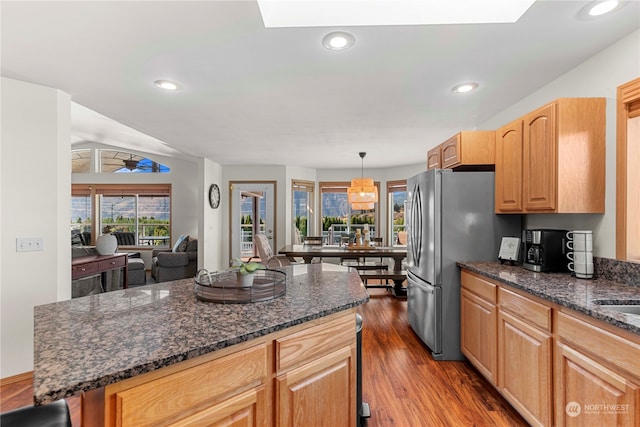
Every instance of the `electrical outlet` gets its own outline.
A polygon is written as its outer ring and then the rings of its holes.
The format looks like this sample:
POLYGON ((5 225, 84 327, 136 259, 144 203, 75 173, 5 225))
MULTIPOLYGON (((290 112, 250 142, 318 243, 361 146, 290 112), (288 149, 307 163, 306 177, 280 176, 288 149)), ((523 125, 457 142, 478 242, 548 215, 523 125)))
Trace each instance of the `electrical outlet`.
POLYGON ((32 238, 16 238, 16 251, 19 252, 44 251, 43 242, 43 237, 34 237, 32 238))

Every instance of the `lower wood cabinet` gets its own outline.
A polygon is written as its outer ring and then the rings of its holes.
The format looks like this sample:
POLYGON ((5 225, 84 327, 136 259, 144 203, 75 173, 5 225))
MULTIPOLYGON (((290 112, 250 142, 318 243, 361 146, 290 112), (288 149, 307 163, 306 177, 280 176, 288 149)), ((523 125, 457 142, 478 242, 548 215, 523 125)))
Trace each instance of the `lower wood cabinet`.
POLYGON ((604 330, 600 330, 587 320, 561 311, 558 315, 558 342, 556 346, 556 425, 561 426, 640 426, 640 344, 604 330))
POLYGON ((461 351, 468 359, 492 384, 496 385, 497 369, 497 309, 495 303, 497 286, 475 275, 463 270, 461 280, 462 287, 461 294, 461 351))
POLYGON ((276 384, 276 426, 281 427, 306 426, 355 426, 355 402, 352 396, 352 387, 355 383, 351 376, 352 368, 356 358, 351 348, 347 347, 277 377, 276 384))
POLYGON ((355 308, 315 320, 259 338, 143 374, 83 394, 82 427, 101 426, 135 427, 154 426, 221 426, 254 427, 319 426, 323 425, 356 427, 356 341, 355 308))
POLYGON ((609 324, 533 296, 487 277, 463 269, 461 275, 461 345, 463 353, 485 378, 495 385, 497 389, 530 424, 536 426, 572 426, 597 427, 640 426, 640 337, 609 324))
POLYGON ((498 388, 505 397, 532 426, 552 426, 553 411, 552 400, 553 381, 552 376, 552 339, 550 334, 532 326, 506 312, 500 311, 498 315, 498 388))

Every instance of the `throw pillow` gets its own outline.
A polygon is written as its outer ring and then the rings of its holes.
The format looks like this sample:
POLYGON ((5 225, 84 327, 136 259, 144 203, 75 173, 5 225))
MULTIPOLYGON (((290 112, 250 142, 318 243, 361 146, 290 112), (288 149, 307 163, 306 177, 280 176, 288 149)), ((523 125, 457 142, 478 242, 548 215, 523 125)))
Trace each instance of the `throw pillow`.
POLYGON ((181 235, 177 240, 174 245, 172 252, 184 252, 188 243, 189 237, 188 235, 181 235))

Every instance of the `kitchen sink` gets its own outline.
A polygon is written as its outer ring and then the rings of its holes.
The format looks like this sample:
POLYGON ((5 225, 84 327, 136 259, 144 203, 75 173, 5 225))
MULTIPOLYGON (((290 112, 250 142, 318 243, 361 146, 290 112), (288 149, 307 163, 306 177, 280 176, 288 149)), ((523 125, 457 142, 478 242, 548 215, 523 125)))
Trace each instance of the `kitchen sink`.
POLYGON ((640 316, 640 305, 601 305, 600 307, 620 312, 625 314, 636 315, 640 316))
POLYGON ((624 303, 620 301, 594 301, 600 307, 615 311, 626 314, 640 316, 640 301, 634 301, 630 303, 624 303))

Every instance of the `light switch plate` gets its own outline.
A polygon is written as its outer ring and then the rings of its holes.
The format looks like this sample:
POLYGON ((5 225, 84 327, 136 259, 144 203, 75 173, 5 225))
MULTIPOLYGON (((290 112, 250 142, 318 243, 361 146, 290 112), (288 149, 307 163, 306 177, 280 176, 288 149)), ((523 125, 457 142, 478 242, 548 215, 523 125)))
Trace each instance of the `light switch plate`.
POLYGON ((44 251, 43 242, 43 237, 32 237, 30 238, 16 238, 16 251, 19 252, 44 251))

